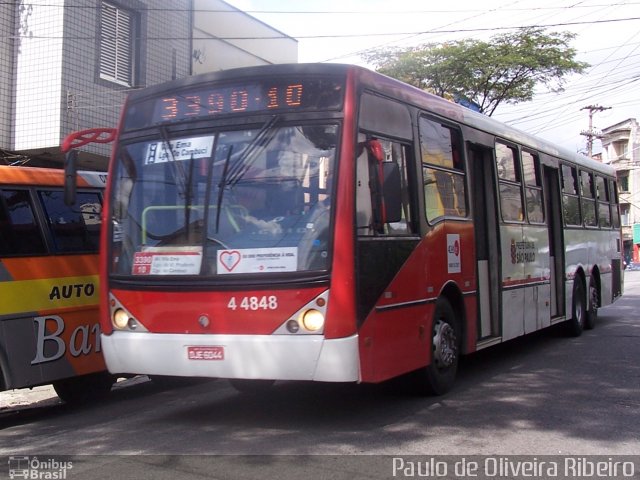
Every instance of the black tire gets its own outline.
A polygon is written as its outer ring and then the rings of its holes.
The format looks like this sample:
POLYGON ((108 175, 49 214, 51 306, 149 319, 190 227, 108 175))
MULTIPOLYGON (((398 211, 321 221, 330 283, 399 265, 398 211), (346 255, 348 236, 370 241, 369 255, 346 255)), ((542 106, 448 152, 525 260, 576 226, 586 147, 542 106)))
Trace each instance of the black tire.
POLYGON ((153 375, 149 377, 153 384, 157 386, 162 389, 171 389, 183 387, 195 384, 203 381, 208 379, 188 377, 168 376, 153 375))
POLYGON ((584 328, 589 330, 594 328, 596 323, 598 314, 598 310, 600 303, 600 298, 599 293, 595 279, 592 276, 589 282, 589 291, 588 289, 589 297, 589 307, 587 311, 584 324, 584 328))
POLYGON ((59 397, 68 404, 77 404, 89 401, 98 400, 105 397, 110 391, 115 380, 114 377, 107 372, 97 373, 70 378, 54 382, 53 387, 59 397))
POLYGON ((242 379, 229 379, 230 384, 239 392, 244 394, 253 395, 257 395, 262 394, 271 389, 276 380, 264 380, 242 379))
POLYGON ((459 362, 461 338, 461 330, 454 311, 448 300, 441 298, 436 302, 429 345, 431 349, 431 363, 425 367, 411 373, 406 378, 406 387, 413 393, 420 395, 442 395, 451 390, 454 384, 459 362))
POLYGON ((426 368, 426 374, 427 386, 430 392, 436 395, 441 395, 451 390, 455 382, 459 362, 461 337, 459 324, 454 311, 447 299, 442 298, 437 301, 433 320, 431 342, 432 358, 431 362, 426 368))
POLYGON ((587 315, 586 302, 586 298, 583 283, 580 277, 576 277, 574 281, 572 307, 572 318, 567 323, 567 331, 570 336, 577 337, 581 335, 584 329, 587 315))

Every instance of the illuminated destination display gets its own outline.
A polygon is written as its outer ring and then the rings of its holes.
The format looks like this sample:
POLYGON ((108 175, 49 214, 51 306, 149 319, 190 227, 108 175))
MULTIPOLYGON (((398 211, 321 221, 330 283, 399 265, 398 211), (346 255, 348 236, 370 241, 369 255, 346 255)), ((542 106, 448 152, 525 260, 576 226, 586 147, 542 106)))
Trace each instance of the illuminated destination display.
POLYGON ((191 89, 171 92, 130 105, 125 116, 124 129, 144 128, 148 126, 221 116, 247 113, 322 110, 333 110, 341 108, 344 89, 342 83, 332 78, 305 78, 293 80, 288 79, 269 79, 231 85, 217 85, 213 86, 199 85, 191 89))

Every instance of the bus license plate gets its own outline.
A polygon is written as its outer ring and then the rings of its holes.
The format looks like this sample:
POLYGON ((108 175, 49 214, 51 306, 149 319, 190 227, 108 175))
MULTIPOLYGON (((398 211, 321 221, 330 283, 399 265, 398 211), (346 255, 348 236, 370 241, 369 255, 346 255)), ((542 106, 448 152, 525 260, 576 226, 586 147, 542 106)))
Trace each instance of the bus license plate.
POLYGON ((189 360, 206 360, 210 361, 215 360, 224 360, 224 346, 187 346, 187 355, 189 360))

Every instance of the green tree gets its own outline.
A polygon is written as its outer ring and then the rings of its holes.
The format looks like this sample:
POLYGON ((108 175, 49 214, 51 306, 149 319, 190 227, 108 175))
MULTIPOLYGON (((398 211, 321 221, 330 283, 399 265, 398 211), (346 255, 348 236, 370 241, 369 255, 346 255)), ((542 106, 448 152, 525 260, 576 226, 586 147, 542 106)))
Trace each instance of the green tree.
POLYGON ((380 72, 446 98, 460 98, 475 102, 482 112, 490 116, 502 102, 513 104, 532 100, 536 85, 544 85, 549 91, 562 92, 566 75, 583 72, 589 65, 575 60, 576 50, 569 45, 576 35, 569 32, 546 32, 541 28, 526 28, 516 32, 497 35, 486 41, 467 39, 439 44, 426 44, 405 49, 393 48, 374 50, 363 56, 380 72))

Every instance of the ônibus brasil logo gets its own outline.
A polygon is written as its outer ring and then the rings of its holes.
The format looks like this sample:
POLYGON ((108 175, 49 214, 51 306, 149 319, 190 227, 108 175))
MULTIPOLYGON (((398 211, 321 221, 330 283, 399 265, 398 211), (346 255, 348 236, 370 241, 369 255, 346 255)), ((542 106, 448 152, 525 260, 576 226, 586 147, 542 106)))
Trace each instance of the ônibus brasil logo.
POLYGON ((50 458, 44 459, 38 459, 38 457, 20 456, 11 456, 8 461, 9 469, 9 479, 15 479, 52 480, 65 480, 67 477, 67 472, 73 468, 72 461, 62 461, 50 458))

